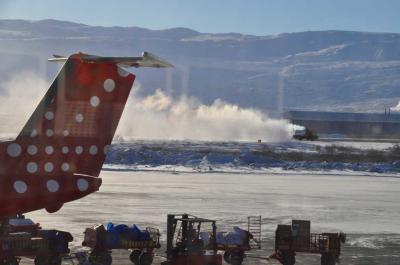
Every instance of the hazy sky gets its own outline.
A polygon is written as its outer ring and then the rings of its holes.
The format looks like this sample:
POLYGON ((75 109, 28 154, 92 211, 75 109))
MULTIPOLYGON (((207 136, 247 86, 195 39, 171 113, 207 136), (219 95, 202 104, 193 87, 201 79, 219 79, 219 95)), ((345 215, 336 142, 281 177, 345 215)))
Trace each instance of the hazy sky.
POLYGON ((155 29, 162 29, 174 27, 187 27, 203 32, 237 32, 250 34, 263 35, 286 32, 333 29, 384 32, 400 32, 400 0, 242 0, 120 0, 116 1, 105 0, 0 0, 0 18, 18 18, 35 20, 50 18, 79 22, 91 25, 116 26, 137 26, 155 29))

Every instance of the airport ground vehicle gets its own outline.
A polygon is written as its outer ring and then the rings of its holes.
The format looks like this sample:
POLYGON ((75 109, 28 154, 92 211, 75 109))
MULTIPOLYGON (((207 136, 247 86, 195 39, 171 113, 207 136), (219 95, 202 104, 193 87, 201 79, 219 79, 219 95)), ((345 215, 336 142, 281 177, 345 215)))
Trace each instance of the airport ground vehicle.
POLYGON ((121 249, 131 250, 130 259, 135 265, 148 265, 152 264, 154 255, 154 250, 161 247, 159 242, 160 234, 159 229, 148 227, 144 230, 135 225, 131 228, 125 225, 111 226, 108 224, 107 229, 102 225, 96 225, 85 230, 84 235, 84 240, 82 244, 84 246, 90 247, 91 251, 89 255, 89 261, 93 264, 111 265, 112 261, 111 254, 112 250, 121 249))
POLYGON ((292 220, 292 225, 287 225, 279 224, 277 227, 275 237, 275 252, 271 257, 276 259, 284 265, 291 265, 295 264, 295 258, 296 252, 315 254, 321 254, 321 265, 335 265, 339 260, 341 249, 341 244, 346 242, 346 235, 343 233, 310 233, 310 221, 298 220, 292 220))
MULTIPOLYGON (((245 257, 245 252, 253 249, 250 243, 254 236, 249 231, 243 230, 238 227, 234 227, 232 232, 217 232, 216 221, 208 219, 200 218, 187 214, 176 215, 170 214, 167 223, 167 260, 164 264, 173 265, 199 264, 206 265, 217 265, 222 264, 222 256, 217 251, 224 252, 223 258, 228 264, 237 265, 241 265, 245 257)), ((261 217, 257 217, 255 227, 253 221, 251 224, 249 219, 249 230, 257 228, 256 232, 260 232, 261 224, 261 217)))
POLYGON ((221 243, 217 242, 217 250, 222 251, 224 251, 224 261, 229 264, 234 265, 241 265, 245 257, 245 252, 251 250, 250 244, 250 240, 253 236, 249 233, 246 234, 245 238, 244 236, 245 240, 239 244, 231 243, 221 243))
POLYGON ((18 265, 21 257, 34 258, 34 265, 60 265, 63 257, 70 252, 68 245, 73 239, 72 235, 67 232, 56 230, 45 230, 31 220, 21 216, 17 218, 3 219, 1 225, 1 238, 0 242, 1 246, 0 251, 0 265, 18 265))
POLYGON ((161 264, 166 265, 222 265, 222 256, 218 253, 216 239, 216 231, 217 229, 215 220, 200 218, 187 214, 169 214, 167 218, 167 247, 166 252, 167 256, 167 260, 161 264), (200 233, 204 231, 210 233, 210 241, 206 245, 200 238, 200 233))
POLYGON ((294 131, 293 138, 297 140, 306 140, 313 141, 318 139, 318 135, 316 134, 314 130, 307 128, 303 128, 305 129, 298 129, 294 131))
POLYGON ((224 259, 226 263, 233 265, 240 265, 243 261, 246 256, 246 252, 251 250, 255 248, 260 249, 261 247, 261 216, 248 216, 248 230, 243 230, 237 227, 233 227, 234 232, 217 232, 217 249, 220 251, 224 251, 224 259), (227 238, 221 243, 221 236, 227 238))

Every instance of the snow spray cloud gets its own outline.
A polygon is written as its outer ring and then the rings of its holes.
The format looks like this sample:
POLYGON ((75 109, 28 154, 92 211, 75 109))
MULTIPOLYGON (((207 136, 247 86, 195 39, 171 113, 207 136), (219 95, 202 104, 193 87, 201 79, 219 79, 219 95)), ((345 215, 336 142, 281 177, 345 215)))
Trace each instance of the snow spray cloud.
MULTIPOLYGON (((203 104, 196 98, 183 96, 178 99, 173 99, 160 89, 156 90, 155 94, 145 97, 139 97, 137 92, 140 90, 140 85, 134 85, 133 91, 132 95, 128 101, 117 134, 132 137, 138 139, 199 140, 219 141, 242 140, 254 141, 258 139, 265 141, 281 141, 289 139, 291 131, 291 126, 284 120, 271 119, 264 113, 255 109, 243 108, 217 99, 210 105, 203 104)), ((134 84, 139 84, 136 80, 134 84)))
POLYGON ((0 134, 3 136, 16 136, 23 127, 45 93, 49 86, 49 82, 45 80, 42 76, 34 72, 26 71, 13 76, 0 83, 0 119, 1 117, 0 134))
MULTIPOLYGON (((159 89, 152 95, 145 97, 139 97, 140 83, 136 80, 121 121, 117 130, 117 134, 127 138, 140 139, 173 140, 213 140, 217 141, 240 140, 254 141, 258 139, 265 141, 278 141, 290 139, 291 127, 285 120, 271 119, 263 112, 230 104, 218 99, 210 105, 203 104, 196 98, 183 96, 178 99, 174 99, 159 89)), ((0 127, 0 135, 5 136, 16 136, 24 125, 49 87, 49 83, 43 76, 33 72, 22 72, 0 83, 0 116, 2 120, 0 127)))
POLYGON ((400 112, 400 100, 397 105, 395 107, 391 107, 390 110, 400 112))

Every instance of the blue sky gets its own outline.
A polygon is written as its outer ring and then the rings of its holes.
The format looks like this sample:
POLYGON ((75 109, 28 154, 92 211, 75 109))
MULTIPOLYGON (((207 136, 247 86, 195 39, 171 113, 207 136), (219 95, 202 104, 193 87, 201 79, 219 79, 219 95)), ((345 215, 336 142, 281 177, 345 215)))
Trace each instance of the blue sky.
POLYGON ((288 32, 334 29, 379 32, 400 32, 400 0, 242 0, 117 0, 64 0, 0 0, 0 18, 16 18, 36 20, 49 18, 79 22, 91 25, 112 26, 137 26, 155 29, 162 29, 174 27, 187 27, 203 32, 238 32, 247 34, 264 35, 288 32))

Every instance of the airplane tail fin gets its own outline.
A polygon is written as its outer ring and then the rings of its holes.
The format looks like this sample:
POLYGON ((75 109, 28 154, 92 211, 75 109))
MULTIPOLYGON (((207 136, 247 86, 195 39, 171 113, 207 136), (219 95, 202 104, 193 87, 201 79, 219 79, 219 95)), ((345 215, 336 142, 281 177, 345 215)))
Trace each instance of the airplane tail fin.
MULTIPOLYGON (((153 55, 146 53, 141 57, 102 57, 80 53, 68 57, 56 56, 50 61, 65 62, 56 78, 15 141, 2 143, 0 147, 3 164, 0 170, 0 181, 8 177, 8 184, 14 183, 13 192, 17 189, 15 185, 19 186, 21 191, 28 192, 30 185, 36 186, 43 181, 35 181, 35 178, 42 178, 56 181, 51 183, 56 186, 66 181, 57 179, 78 175, 91 177, 98 177, 105 158, 105 153, 112 140, 134 81, 135 76, 120 67, 171 67, 169 63, 153 55)), ((89 188, 85 187, 89 184, 100 185, 84 177, 80 177, 81 188, 78 187, 77 192, 94 192, 89 188)), ((65 196, 56 200, 60 201, 70 201, 65 196)), ((41 190, 32 187, 30 190, 41 190)))

